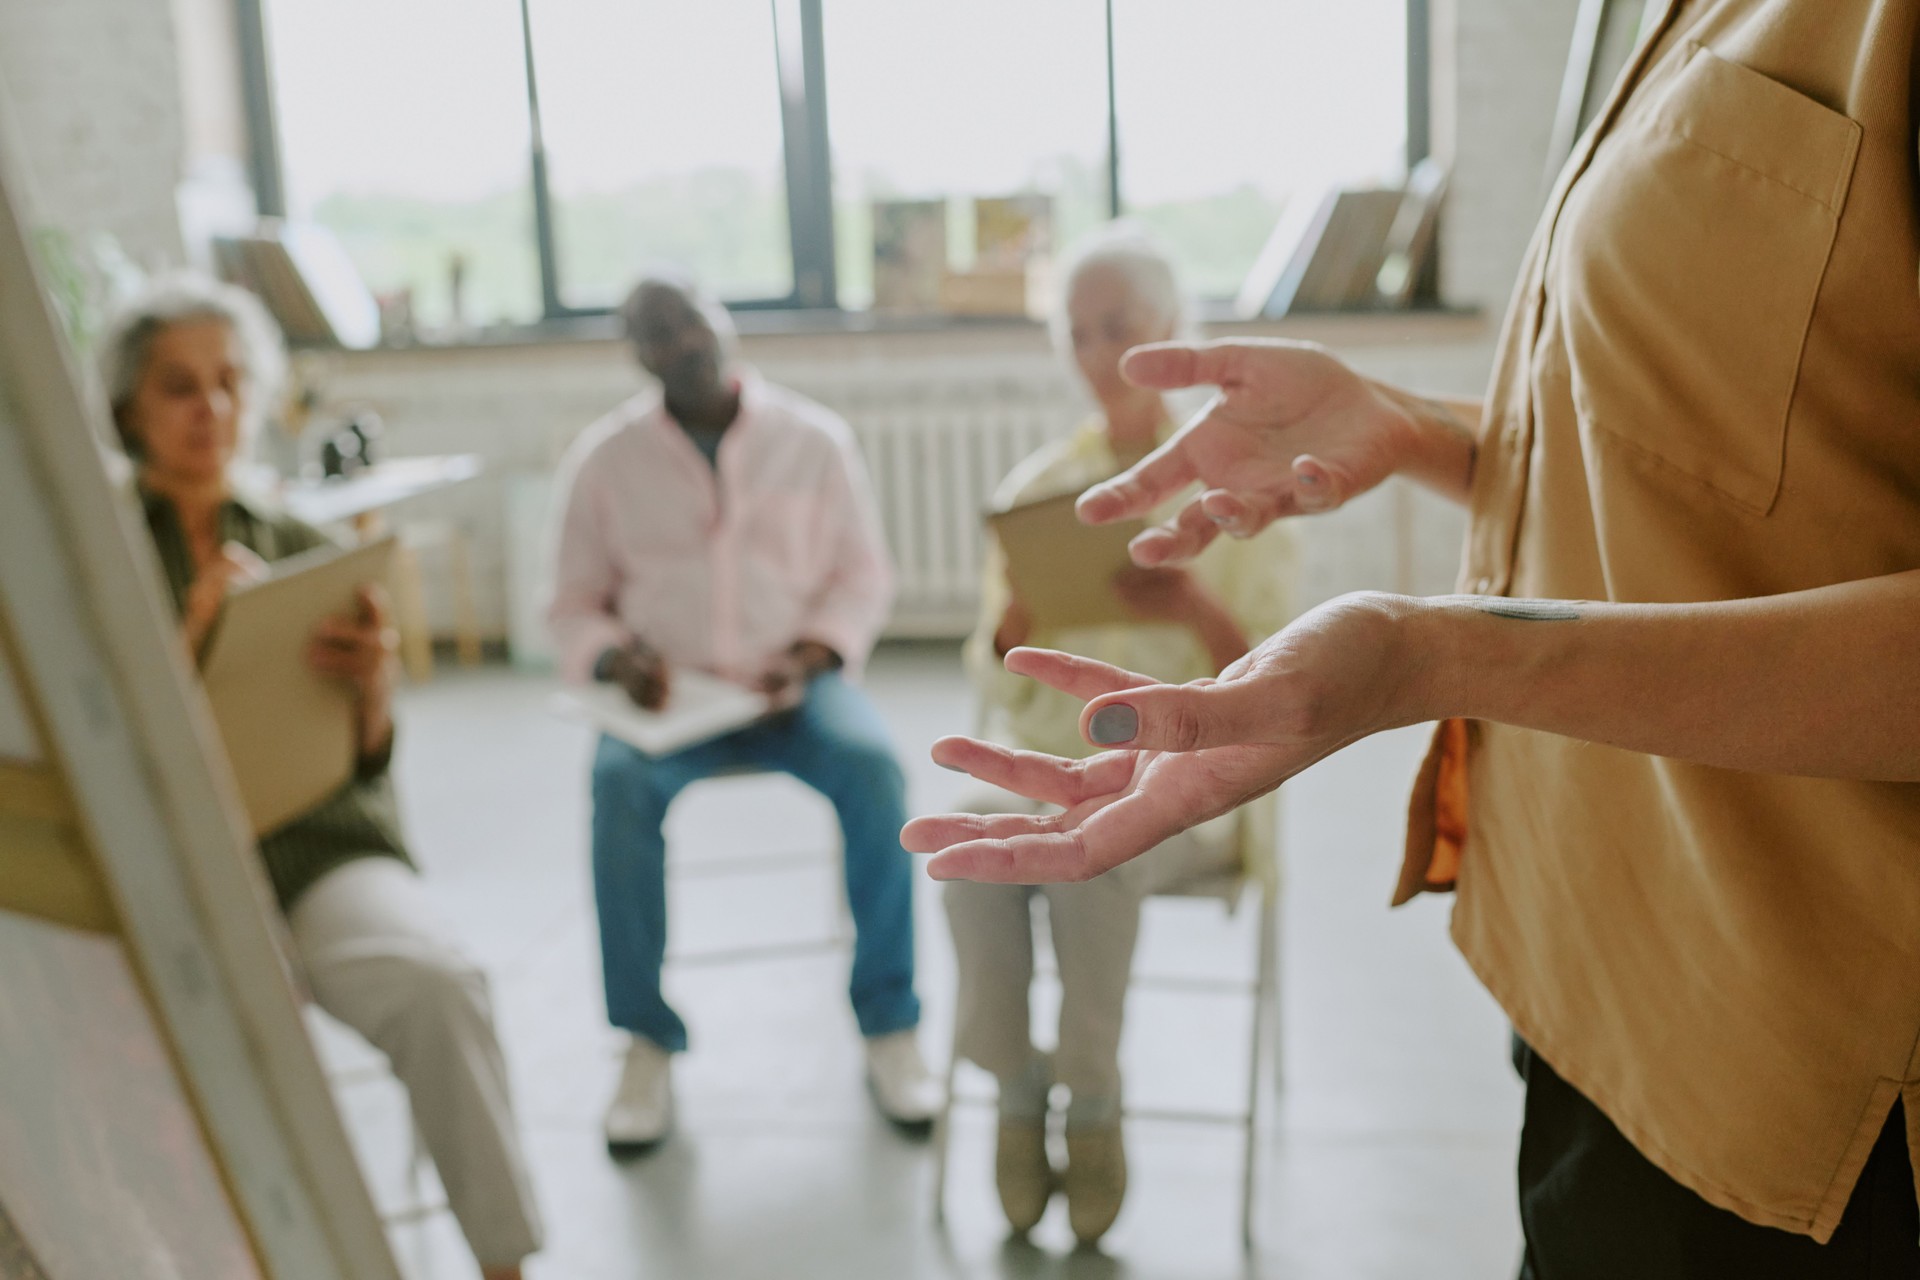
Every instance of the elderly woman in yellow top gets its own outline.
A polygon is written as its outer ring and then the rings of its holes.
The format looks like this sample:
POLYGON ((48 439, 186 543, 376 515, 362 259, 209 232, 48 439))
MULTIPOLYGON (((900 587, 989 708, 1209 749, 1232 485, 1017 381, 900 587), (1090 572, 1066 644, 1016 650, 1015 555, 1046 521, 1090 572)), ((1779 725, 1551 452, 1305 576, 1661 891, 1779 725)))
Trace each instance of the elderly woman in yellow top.
MULTIPOLYGON (((959 962, 959 1016, 955 1052, 996 1075, 1001 1089, 996 1179, 1011 1227, 1024 1233, 1040 1219, 1056 1186, 1065 1190, 1073 1230, 1082 1241, 1096 1241, 1116 1218, 1126 1189, 1118 1053, 1129 970, 1144 896, 1179 881, 1260 865, 1271 856, 1271 807, 1264 804, 1184 831, 1147 857, 1087 882, 1044 887, 953 882, 945 896, 959 962), (1030 1042, 1028 993, 1033 973, 1031 901, 1044 895, 1063 990, 1056 1051, 1048 1056, 1030 1042), (1069 1164, 1058 1176, 1050 1166, 1045 1139, 1049 1094, 1056 1081, 1071 1095, 1065 1119, 1069 1164)), ((984 731, 996 741, 1021 749, 1077 757, 1090 751, 1079 733, 1080 702, 1057 690, 1007 673, 1001 661, 1014 647, 1037 643, 1173 682, 1214 676, 1286 621, 1290 542, 1279 528, 1247 542, 1221 540, 1186 569, 1124 569, 1112 583, 1134 622, 1038 630, 1028 603, 1012 592, 1000 546, 989 547, 980 623, 966 646, 966 663, 981 692, 984 731)), ((1028 457, 1003 482, 995 504, 1003 508, 1088 488, 1137 462, 1172 434, 1171 417, 1161 393, 1133 386, 1119 374, 1120 357, 1133 345, 1172 338, 1182 325, 1180 299, 1171 263, 1148 236, 1116 223, 1083 240, 1070 259, 1055 325, 1055 342, 1068 351, 1099 411, 1073 435, 1028 457)), ((970 808, 993 813, 1024 802, 1002 792, 978 797, 970 808)))

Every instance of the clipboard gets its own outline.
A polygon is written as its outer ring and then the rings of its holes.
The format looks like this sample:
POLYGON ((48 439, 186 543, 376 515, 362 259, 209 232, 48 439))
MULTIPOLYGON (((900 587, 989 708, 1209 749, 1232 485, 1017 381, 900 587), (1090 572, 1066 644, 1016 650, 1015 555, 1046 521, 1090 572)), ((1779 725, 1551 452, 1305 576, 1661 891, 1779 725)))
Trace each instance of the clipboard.
POLYGON ((352 779, 357 760, 354 689, 311 670, 305 655, 315 628, 325 619, 356 609, 359 586, 387 581, 396 543, 391 536, 346 551, 324 546, 275 563, 271 577, 235 591, 228 597, 202 664, 202 681, 255 834, 269 833, 316 806, 352 779))
POLYGON ((1102 525, 1087 525, 1074 512, 1079 493, 1066 493, 986 515, 1005 555, 1011 588, 1032 614, 1036 630, 1105 625, 1136 621, 1112 588, 1113 577, 1133 564, 1127 544, 1147 526, 1137 519, 1102 525))
POLYGON ((563 690, 552 696, 551 710, 567 719, 582 720, 651 757, 660 758, 718 738, 764 718, 770 712, 769 698, 701 671, 678 667, 672 671, 667 705, 657 712, 637 707, 622 687, 605 682, 563 690))

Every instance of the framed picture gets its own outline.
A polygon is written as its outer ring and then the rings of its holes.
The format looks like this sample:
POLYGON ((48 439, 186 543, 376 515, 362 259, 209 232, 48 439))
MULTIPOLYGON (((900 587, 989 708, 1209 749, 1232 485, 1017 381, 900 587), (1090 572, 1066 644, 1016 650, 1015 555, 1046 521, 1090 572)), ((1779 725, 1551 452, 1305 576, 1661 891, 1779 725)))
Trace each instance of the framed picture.
POLYGON ((1649 10, 1648 0, 1581 0, 1547 158, 1546 181, 1550 188, 1570 158, 1577 143, 1604 106, 1617 79, 1629 63, 1643 33, 1649 10))

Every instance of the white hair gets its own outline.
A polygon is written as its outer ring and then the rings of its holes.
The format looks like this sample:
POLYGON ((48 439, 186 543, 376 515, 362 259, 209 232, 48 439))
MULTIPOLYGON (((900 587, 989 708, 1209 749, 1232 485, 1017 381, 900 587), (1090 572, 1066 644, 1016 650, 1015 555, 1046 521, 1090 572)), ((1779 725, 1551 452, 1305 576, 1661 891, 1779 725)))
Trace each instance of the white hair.
POLYGON ((144 378, 155 338, 165 329, 177 323, 216 320, 226 324, 239 341, 241 369, 245 387, 244 412, 240 425, 243 445, 252 438, 261 418, 284 382, 286 357, 281 331, 254 294, 198 273, 178 272, 156 278, 109 317, 98 339, 96 360, 121 445, 129 455, 138 457, 139 448, 124 413, 144 378))
POLYGON ((1064 353, 1072 350, 1068 302, 1079 278, 1093 268, 1117 269, 1135 295, 1150 306, 1156 319, 1164 323, 1171 338, 1182 336, 1186 329, 1187 313, 1172 258, 1160 240, 1138 222, 1124 219, 1106 223, 1081 237, 1066 254, 1049 327, 1056 347, 1064 353))

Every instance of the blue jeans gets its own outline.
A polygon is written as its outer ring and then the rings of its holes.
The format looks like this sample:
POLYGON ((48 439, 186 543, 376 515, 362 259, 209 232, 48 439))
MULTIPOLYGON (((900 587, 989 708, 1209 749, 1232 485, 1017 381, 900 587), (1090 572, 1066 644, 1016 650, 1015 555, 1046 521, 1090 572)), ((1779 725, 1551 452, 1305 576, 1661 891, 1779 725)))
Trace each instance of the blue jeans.
POLYGON ((821 794, 836 808, 843 836, 846 892, 857 932, 849 991, 861 1034, 871 1037, 916 1027, 921 1009, 914 991, 913 866, 898 840, 905 818, 905 781, 880 718, 868 697, 834 673, 814 678, 801 705, 725 737, 656 759, 610 737, 601 738, 593 767, 593 863, 609 1019, 615 1025, 677 1053, 687 1047, 686 1025, 663 998, 660 979, 667 938, 663 821, 672 799, 689 784, 735 766, 753 766, 788 773, 821 794))

